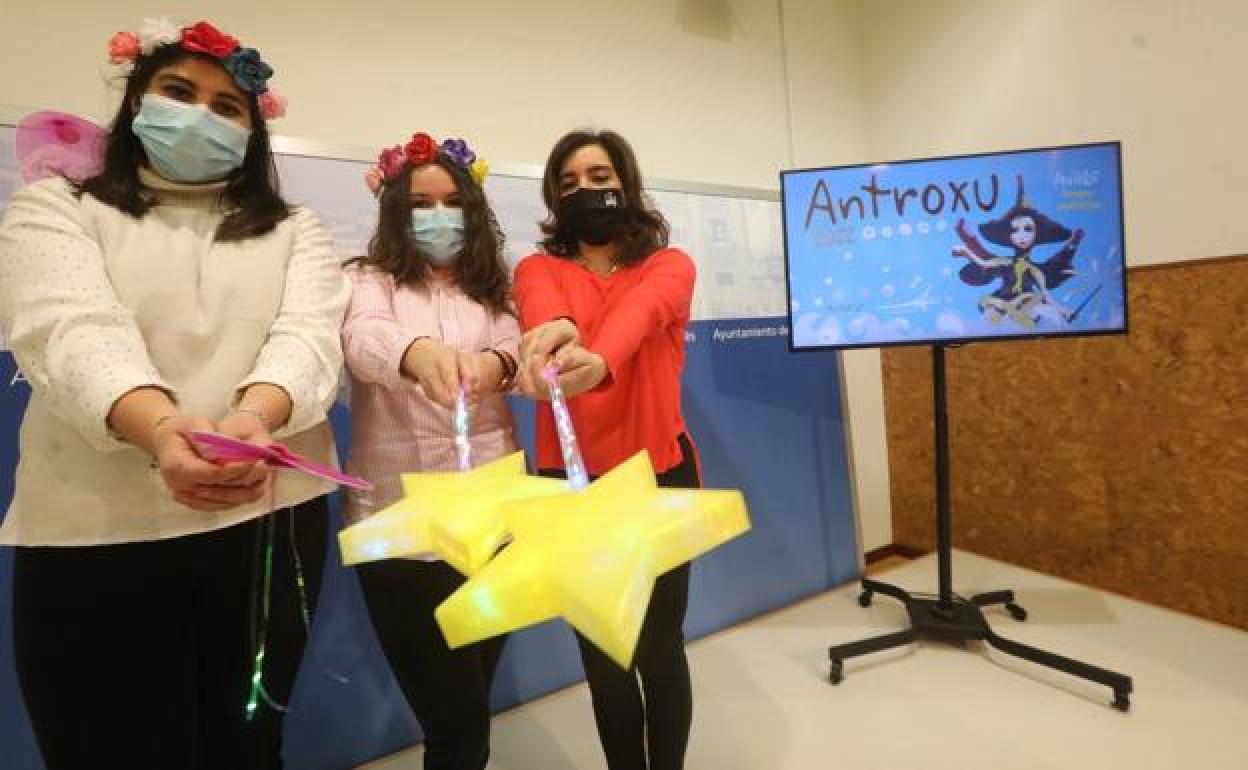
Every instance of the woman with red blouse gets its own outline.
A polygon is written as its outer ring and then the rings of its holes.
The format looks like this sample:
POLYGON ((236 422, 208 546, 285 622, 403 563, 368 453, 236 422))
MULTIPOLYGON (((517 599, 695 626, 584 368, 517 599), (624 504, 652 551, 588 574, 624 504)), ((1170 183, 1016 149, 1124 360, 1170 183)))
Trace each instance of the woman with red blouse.
MULTIPOLYGON (((545 475, 563 475, 563 463, 542 369, 553 359, 577 432, 578 442, 591 478, 600 476, 643 449, 648 451, 661 486, 700 487, 696 452, 681 414, 680 383, 695 275, 694 263, 685 252, 668 246, 668 224, 643 198, 640 170, 630 145, 614 132, 572 131, 557 142, 546 164, 542 193, 550 214, 543 227, 542 251, 528 256, 516 268, 513 291, 525 333, 519 350, 521 389, 539 400, 537 420, 538 468, 545 475)), ((692 719, 692 693, 682 630, 688 595, 689 565, 682 565, 657 579, 631 668, 625 671, 578 633, 578 642, 592 697, 597 726, 610 770, 675 770, 682 767, 692 719)))

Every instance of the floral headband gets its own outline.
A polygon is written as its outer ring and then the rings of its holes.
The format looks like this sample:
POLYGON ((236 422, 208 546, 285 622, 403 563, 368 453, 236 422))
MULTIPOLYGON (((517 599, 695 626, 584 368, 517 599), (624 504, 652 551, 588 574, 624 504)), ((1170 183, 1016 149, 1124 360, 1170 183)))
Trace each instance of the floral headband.
POLYGON ((383 185, 395 179, 401 173, 405 163, 410 162, 414 167, 428 163, 440 154, 469 174, 478 185, 482 185, 488 173, 488 164, 473 151, 463 139, 448 139, 439 144, 428 133, 415 133, 406 145, 382 149, 376 165, 370 168, 365 175, 366 184, 375 196, 380 195, 383 185))
POLYGON ((216 57, 242 90, 256 95, 260 111, 267 121, 285 116, 287 100, 266 84, 275 71, 261 58, 257 49, 242 47, 236 38, 222 32, 207 21, 200 21, 188 27, 181 27, 168 19, 161 17, 145 19, 137 32, 123 31, 114 34, 107 45, 111 63, 132 68, 138 60, 164 45, 177 44, 187 51, 205 54, 216 57))

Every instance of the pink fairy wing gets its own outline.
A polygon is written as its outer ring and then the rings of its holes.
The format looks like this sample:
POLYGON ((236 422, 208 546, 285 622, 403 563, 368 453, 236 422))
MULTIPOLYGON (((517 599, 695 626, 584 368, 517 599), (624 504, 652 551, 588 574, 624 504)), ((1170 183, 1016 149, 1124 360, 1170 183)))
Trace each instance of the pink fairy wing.
POLYGON ((18 122, 15 133, 15 150, 22 177, 28 183, 54 176, 63 176, 76 181, 84 179, 94 173, 100 166, 106 132, 99 126, 83 118, 59 111, 40 111, 25 116, 18 122))

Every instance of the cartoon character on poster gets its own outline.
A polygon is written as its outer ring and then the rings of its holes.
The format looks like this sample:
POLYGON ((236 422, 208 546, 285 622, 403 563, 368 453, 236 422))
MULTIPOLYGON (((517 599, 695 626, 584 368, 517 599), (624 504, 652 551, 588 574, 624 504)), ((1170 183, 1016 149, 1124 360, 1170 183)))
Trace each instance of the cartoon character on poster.
POLYGON ((963 244, 953 250, 953 256, 969 260, 959 273, 960 279, 969 286, 984 286, 998 281, 995 291, 979 299, 979 309, 994 326, 1007 318, 1027 329, 1033 328, 1044 318, 1063 326, 1074 321, 1081 307, 1071 310, 1058 303, 1052 292, 1076 274, 1074 260, 1084 232, 1080 229, 1071 230, 1033 208, 1025 199, 1023 177, 1019 175, 1017 201, 1002 217, 980 224, 977 229, 984 240, 1012 251, 1007 257, 990 252, 969 229, 965 220, 959 220, 955 230, 963 244), (1043 260, 1037 258, 1038 248, 1052 244, 1063 244, 1055 253, 1043 260))

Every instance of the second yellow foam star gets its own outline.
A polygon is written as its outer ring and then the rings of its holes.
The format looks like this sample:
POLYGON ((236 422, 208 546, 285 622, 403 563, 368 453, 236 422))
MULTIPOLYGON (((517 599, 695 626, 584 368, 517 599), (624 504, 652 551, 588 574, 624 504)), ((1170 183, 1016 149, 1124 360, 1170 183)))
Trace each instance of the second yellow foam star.
POLYGON ((438 608, 436 616, 449 645, 457 647, 561 616, 623 667, 629 667, 656 577, 749 530, 749 517, 742 494, 734 490, 659 489, 648 455, 642 451, 580 492, 525 499, 502 506, 506 529, 515 540, 438 608))

